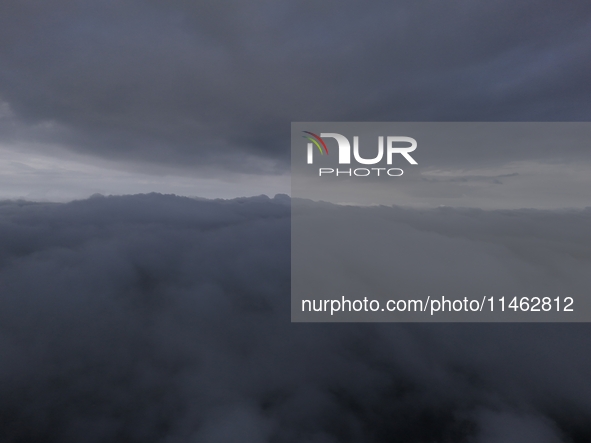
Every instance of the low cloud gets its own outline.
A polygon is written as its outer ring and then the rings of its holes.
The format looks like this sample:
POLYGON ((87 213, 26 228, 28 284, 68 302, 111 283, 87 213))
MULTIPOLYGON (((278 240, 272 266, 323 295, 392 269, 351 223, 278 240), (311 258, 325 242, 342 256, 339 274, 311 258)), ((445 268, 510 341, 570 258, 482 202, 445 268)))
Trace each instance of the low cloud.
MULTIPOLYGON (((388 442, 587 442, 591 437, 591 361, 588 357, 591 341, 588 324, 290 324, 290 200, 285 196, 227 200, 202 200, 155 194, 118 197, 96 197, 63 205, 4 201, 0 206, 0 417, 3 442, 250 442, 388 442)), ((589 211, 517 211, 469 213, 451 209, 428 211, 398 209, 397 217, 418 235, 457 237, 473 246, 524 235, 522 254, 535 254, 539 249, 559 262, 587 233, 589 211)), ((580 255, 571 257, 575 265, 588 267, 589 255, 581 244, 580 255)))

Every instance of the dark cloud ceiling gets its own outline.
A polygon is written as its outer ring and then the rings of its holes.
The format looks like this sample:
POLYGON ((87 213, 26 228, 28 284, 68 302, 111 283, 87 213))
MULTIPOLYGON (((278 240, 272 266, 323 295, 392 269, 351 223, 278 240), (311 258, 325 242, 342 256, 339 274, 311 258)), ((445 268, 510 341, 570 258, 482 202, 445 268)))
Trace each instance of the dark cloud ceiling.
POLYGON ((0 97, 7 103, 12 114, 2 120, 3 139, 53 142, 108 158, 264 172, 282 171, 288 163, 290 121, 579 121, 591 118, 589 73, 591 69, 591 8, 588 2, 480 2, 460 1, 443 3, 330 1, 326 2, 148 1, 113 2, 54 1, 50 2, 7 1, 0 4, 0 97), (273 161, 261 166, 260 157, 273 161))

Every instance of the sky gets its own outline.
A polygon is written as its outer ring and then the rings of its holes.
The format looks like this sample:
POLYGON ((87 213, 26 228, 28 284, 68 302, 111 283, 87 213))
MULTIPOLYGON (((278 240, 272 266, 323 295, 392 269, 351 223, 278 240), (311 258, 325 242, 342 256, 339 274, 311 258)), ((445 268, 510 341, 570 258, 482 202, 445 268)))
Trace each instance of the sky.
MULTIPOLYGON (((585 443, 591 441, 591 333, 588 323, 430 324, 306 324, 290 322, 291 255, 290 122, 588 122, 591 118, 591 5, 586 1, 419 2, 415 1, 157 1, 8 0, 0 2, 0 443, 145 443, 341 443, 585 443)), ((588 294, 589 264, 587 194, 590 164, 587 146, 527 146, 512 152, 478 148, 467 158, 460 148, 421 161, 421 185, 400 196, 402 204, 388 209, 400 228, 389 240, 408 249, 414 264, 423 261, 424 273, 398 266, 387 271, 393 280, 415 276, 422 290, 451 295, 463 263, 472 269, 468 280, 476 292, 507 285, 502 275, 549 290, 588 294)))
MULTIPOLYGON (((125 194, 151 191, 216 198, 289 193, 289 134, 291 121, 584 121, 590 120, 591 7, 586 1, 558 2, 499 1, 492 4, 457 1, 450 4, 381 1, 364 4, 359 2, 263 1, 97 1, 53 0, 49 2, 7 1, 0 4, 0 156, 3 176, 0 197, 47 201, 65 201, 97 194, 125 194)), ((523 174, 545 177, 546 151, 529 150, 518 155, 521 165, 501 152, 488 154, 461 168, 430 163, 423 172, 428 180, 443 175, 453 179, 518 173, 516 192, 521 192, 523 174)), ((560 177, 574 166, 589 166, 586 152, 571 152, 559 158, 560 177)), ((574 179, 567 179, 565 194, 581 185, 574 179)), ((584 205, 580 198, 569 205, 584 205)), ((468 193, 476 189, 465 183, 468 193)))
POLYGON ((590 205, 588 190, 591 186, 591 165, 588 153, 591 136, 591 124, 587 122, 351 122, 329 123, 306 122, 292 125, 291 197, 342 204, 429 207, 449 206, 488 209, 520 209, 524 208, 547 209, 584 208, 590 205), (302 137, 303 131, 321 134, 336 133, 346 137, 350 145, 357 138, 358 150, 365 159, 377 158, 380 136, 383 152, 387 152, 390 136, 411 136, 417 145, 412 154, 413 165, 399 154, 384 154, 380 162, 372 165, 360 164, 353 157, 350 164, 340 164, 336 141, 329 134, 321 139, 327 144, 328 155, 315 155, 309 165, 306 155, 308 139, 302 137), (386 168, 397 168, 390 172, 394 177, 387 174, 386 168), (369 168, 383 167, 381 172, 369 168))

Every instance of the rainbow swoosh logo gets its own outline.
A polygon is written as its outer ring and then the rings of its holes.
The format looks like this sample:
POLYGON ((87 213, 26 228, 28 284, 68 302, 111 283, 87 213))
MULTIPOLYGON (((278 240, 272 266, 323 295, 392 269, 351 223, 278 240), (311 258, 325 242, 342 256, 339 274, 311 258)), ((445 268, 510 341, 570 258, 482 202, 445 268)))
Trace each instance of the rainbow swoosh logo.
POLYGON ((303 131, 303 132, 312 136, 312 137, 303 135, 303 138, 306 138, 317 146, 321 154, 327 153, 325 154, 328 155, 328 149, 325 143, 320 136, 308 131, 303 131))

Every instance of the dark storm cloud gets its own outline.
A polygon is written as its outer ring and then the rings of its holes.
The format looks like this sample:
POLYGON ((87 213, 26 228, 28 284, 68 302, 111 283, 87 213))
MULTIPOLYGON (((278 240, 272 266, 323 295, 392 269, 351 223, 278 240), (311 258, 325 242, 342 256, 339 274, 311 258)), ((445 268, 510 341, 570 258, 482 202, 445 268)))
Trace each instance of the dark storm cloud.
MULTIPOLYGON (((290 205, 287 197, 210 201, 152 194, 122 197, 98 197, 66 204, 3 203, 0 207, 0 441, 5 442, 292 442, 457 442, 504 443, 587 442, 591 437, 591 371, 589 326, 585 324, 539 325, 495 325, 291 324, 289 319, 290 261, 290 205)), ((434 236, 457 238, 456 244, 477 247, 529 233, 516 247, 523 256, 540 255, 582 267, 590 259, 584 253, 564 258, 587 233, 584 221, 589 212, 508 211, 496 213, 447 210, 439 211, 398 210, 398 218, 412 230, 417 240, 429 246, 434 236), (549 241, 529 227, 541 221, 544 232, 555 232, 549 241)))
POLYGON ((589 93, 591 9, 588 2, 480 2, 462 1, 424 4, 412 1, 363 3, 352 1, 309 2, 169 1, 86 2, 71 0, 40 2, 13 0, 0 4, 0 97, 9 104, 12 116, 3 120, 3 138, 52 141, 102 156, 190 166, 201 165, 266 172, 284 169, 288 161, 289 125, 290 121, 321 121, 588 120, 591 116, 589 93), (260 157, 272 160, 261 167, 260 157))

